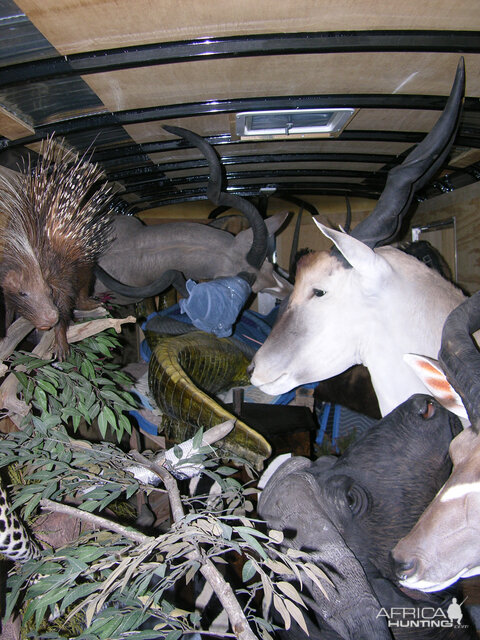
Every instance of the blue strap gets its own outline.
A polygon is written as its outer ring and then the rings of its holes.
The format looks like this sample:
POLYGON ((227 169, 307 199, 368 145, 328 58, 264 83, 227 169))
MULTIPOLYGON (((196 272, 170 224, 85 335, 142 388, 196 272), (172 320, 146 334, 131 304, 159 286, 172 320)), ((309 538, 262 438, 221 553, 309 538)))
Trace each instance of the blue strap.
POLYGON ((323 405, 320 427, 316 439, 316 444, 322 444, 325 434, 329 415, 331 406, 331 403, 325 402, 323 405))
POLYGON ((340 423, 341 405, 336 404, 334 407, 333 423, 332 432, 332 444, 335 448, 336 453, 340 453, 338 445, 338 439, 340 435, 340 423))

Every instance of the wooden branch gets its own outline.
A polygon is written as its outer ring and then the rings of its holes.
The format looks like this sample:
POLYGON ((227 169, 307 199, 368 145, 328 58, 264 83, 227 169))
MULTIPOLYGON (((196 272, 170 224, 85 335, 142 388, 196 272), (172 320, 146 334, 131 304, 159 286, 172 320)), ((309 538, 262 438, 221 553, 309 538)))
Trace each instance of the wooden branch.
MULTIPOLYGON (((190 554, 190 558, 200 563, 200 571, 215 593, 226 612, 235 635, 240 640, 258 640, 252 631, 243 611, 230 585, 224 578, 210 559, 202 554, 201 549, 197 547, 196 551, 190 554)), ((176 523, 184 517, 184 511, 176 480, 164 467, 149 461, 136 451, 130 453, 136 460, 145 464, 155 473, 161 477, 168 491, 173 518, 176 523)), ((226 429, 231 430, 234 422, 229 426, 229 422, 217 425, 220 429, 213 428, 209 431, 215 430, 211 437, 217 436, 217 439, 224 437, 222 434, 226 429)))
POLYGON ((43 510, 66 514, 88 523, 94 527, 105 529, 118 533, 124 537, 140 544, 151 541, 154 539, 139 532, 123 526, 117 523, 96 515, 71 506, 55 502, 48 499, 41 499, 40 504, 43 510))
POLYGON ((133 316, 129 316, 125 318, 104 318, 96 319, 70 326, 67 331, 67 341, 70 343, 74 343, 97 334, 109 328, 114 328, 117 333, 120 333, 122 325, 126 323, 135 323, 137 319, 133 316))
POLYGON ((241 607, 230 585, 225 580, 213 563, 209 559, 203 558, 198 558, 202 564, 199 570, 210 585, 214 591, 226 612, 235 635, 240 640, 259 640, 252 631, 241 607))
POLYGON ((0 360, 3 360, 10 356, 17 346, 34 328, 34 324, 23 318, 18 318, 8 329, 6 335, 0 342, 0 360))
POLYGON ((161 478, 167 490, 171 507, 173 520, 176 522, 180 521, 184 516, 184 512, 180 494, 176 481, 172 475, 164 467, 149 460, 142 455, 137 451, 134 450, 130 452, 135 460, 148 468, 161 478))

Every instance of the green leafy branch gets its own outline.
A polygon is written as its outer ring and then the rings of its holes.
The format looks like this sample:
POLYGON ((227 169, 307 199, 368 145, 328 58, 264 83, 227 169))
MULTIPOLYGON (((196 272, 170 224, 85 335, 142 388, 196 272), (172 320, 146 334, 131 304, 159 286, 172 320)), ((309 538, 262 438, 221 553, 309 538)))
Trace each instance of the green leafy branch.
MULTIPOLYGON (((137 404, 131 394, 122 388, 130 385, 131 381, 112 360, 112 351, 118 347, 120 343, 113 330, 109 329, 71 346, 69 358, 64 362, 54 362, 36 357, 30 353, 15 351, 8 360, 9 367, 18 380, 24 401, 34 407, 34 414, 50 424, 62 422, 67 425, 71 424, 76 432, 82 419, 90 426, 95 419, 101 435, 105 438, 109 425, 120 443, 123 433, 131 433, 131 424, 124 412, 136 408, 137 404)), ((27 423, 33 419, 30 414, 24 419, 27 423)))

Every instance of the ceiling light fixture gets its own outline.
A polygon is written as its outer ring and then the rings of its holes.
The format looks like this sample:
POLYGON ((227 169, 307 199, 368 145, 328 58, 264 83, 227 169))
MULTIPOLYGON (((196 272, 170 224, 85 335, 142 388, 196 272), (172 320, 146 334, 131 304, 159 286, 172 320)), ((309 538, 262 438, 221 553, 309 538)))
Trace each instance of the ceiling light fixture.
POLYGON ((236 115, 236 134, 242 139, 254 139, 300 137, 310 136, 317 137, 329 137, 338 136, 356 112, 354 108, 333 108, 331 109, 312 109, 276 110, 241 112, 236 115))

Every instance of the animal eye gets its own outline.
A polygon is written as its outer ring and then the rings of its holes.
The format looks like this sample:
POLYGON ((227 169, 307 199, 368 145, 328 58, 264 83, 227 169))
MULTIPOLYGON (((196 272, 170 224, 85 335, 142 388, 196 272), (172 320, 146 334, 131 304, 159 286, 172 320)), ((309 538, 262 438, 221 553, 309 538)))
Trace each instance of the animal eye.
POLYGON ((435 414, 435 406, 433 402, 429 400, 427 400, 424 407, 423 408, 420 412, 420 416, 421 415, 423 419, 427 420, 432 418, 435 414))
POLYGON ((19 296, 23 297, 27 297, 29 295, 25 292, 21 291, 19 292, 19 296))
POLYGON ((326 292, 324 290, 318 289, 313 289, 313 295, 316 297, 320 297, 324 296, 326 292))

